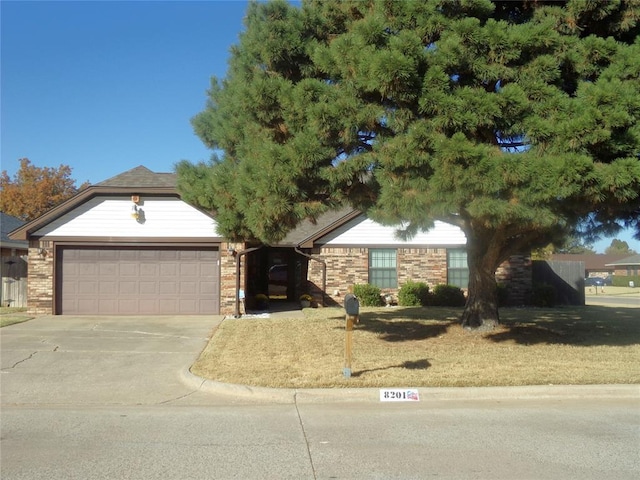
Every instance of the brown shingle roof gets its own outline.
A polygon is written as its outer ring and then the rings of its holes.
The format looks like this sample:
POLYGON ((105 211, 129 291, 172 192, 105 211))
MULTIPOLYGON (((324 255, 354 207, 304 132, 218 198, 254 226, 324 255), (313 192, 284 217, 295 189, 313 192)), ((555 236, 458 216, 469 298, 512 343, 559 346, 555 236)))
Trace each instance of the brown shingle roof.
MULTIPOLYGON (((108 193, 142 193, 143 188, 144 192, 161 193, 175 193, 177 178, 176 173, 156 173, 141 165, 99 183, 92 185, 67 201, 38 218, 16 230, 17 238, 27 238, 30 232, 49 222, 85 201, 93 195, 108 193)), ((320 216, 315 223, 305 219, 281 241, 276 244, 282 246, 307 248, 313 246, 313 241, 361 213, 350 207, 345 207, 338 210, 330 211, 320 216)))
POLYGON ((133 188, 150 187, 176 187, 177 177, 175 173, 156 173, 141 165, 97 184, 95 186, 108 187, 129 187, 133 188))
POLYGON ((320 236, 356 216, 361 213, 350 207, 343 207, 342 209, 329 211, 319 217, 315 223, 308 220, 303 221, 293 230, 287 234, 283 240, 277 243, 277 245, 284 246, 290 246, 311 247, 313 241, 320 236))

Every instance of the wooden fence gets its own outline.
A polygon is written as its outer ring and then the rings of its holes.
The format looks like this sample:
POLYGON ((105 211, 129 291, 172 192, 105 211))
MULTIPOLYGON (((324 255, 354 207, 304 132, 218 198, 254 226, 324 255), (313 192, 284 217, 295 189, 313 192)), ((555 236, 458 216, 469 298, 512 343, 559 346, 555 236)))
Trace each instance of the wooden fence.
POLYGON ((1 262, 0 267, 1 274, 0 279, 1 283, 0 296, 0 305, 4 307, 27 307, 27 255, 23 256, 6 256, 0 257, 1 262))
POLYGON ((545 283, 552 285, 555 291, 557 305, 566 305, 585 306, 584 276, 585 268, 584 262, 572 261, 557 261, 537 260, 532 262, 533 264, 532 275, 534 284, 545 283))

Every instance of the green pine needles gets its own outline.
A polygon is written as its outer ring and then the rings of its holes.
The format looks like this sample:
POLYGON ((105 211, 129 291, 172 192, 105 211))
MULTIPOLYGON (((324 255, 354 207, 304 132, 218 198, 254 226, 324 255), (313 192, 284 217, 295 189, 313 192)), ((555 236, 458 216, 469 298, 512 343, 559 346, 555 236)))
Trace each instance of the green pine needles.
POLYGON ((640 8, 634 1, 552 2, 505 1, 443 2, 439 0, 369 1, 308 0, 297 7, 282 0, 250 4, 240 41, 233 49, 226 78, 213 80, 207 108, 193 119, 195 131, 207 145, 225 152, 213 165, 179 165, 181 191, 193 201, 217 212, 221 232, 230 237, 277 241, 301 221, 347 202, 387 225, 405 225, 407 236, 440 220, 459 226, 467 236, 470 275, 469 300, 461 321, 469 328, 490 328, 499 321, 494 270, 510 256, 562 239, 581 228, 593 234, 626 226, 640 227, 640 43, 638 39, 640 8))

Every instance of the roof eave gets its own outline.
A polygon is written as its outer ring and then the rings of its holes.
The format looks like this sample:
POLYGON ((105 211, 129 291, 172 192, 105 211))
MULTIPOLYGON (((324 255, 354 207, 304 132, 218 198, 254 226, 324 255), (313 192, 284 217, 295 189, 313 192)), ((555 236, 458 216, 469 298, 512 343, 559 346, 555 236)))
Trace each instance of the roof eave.
POLYGON ((358 210, 353 210, 344 216, 322 229, 315 232, 310 236, 298 243, 298 248, 313 248, 317 240, 330 233, 341 226, 359 216, 362 215, 362 212, 358 210))

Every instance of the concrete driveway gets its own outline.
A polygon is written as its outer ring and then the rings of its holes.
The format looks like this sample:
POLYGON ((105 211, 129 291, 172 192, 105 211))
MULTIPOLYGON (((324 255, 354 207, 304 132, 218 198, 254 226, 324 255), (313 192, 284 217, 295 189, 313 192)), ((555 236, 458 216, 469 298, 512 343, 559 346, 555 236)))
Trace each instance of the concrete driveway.
POLYGON ((195 391, 181 381, 180 372, 191 364, 224 317, 201 316, 107 317, 46 316, 0 329, 1 353, 1 401, 3 405, 55 404, 96 405, 114 405, 157 404, 172 401, 191 394, 195 391))

